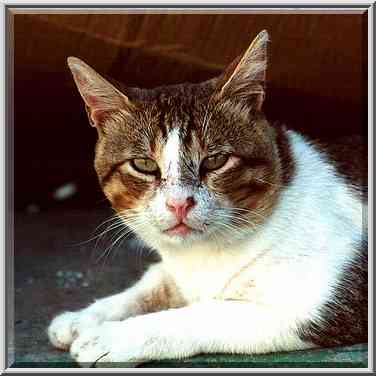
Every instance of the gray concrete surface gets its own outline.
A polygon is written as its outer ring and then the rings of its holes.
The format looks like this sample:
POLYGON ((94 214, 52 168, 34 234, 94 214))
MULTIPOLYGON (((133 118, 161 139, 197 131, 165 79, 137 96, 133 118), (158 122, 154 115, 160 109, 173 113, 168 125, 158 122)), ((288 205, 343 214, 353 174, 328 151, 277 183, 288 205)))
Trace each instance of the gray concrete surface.
POLYGON ((116 231, 110 233, 96 244, 96 239, 90 240, 96 227, 112 215, 111 210, 54 210, 34 213, 18 212, 15 217, 14 286, 15 310, 14 320, 15 338, 14 344, 16 361, 38 363, 55 362, 67 362, 70 356, 51 347, 46 336, 46 329, 53 316, 62 311, 82 308, 98 298, 121 291, 139 278, 144 268, 154 257, 129 248, 130 243, 126 241, 105 254, 104 250, 111 244, 111 237, 116 235, 116 231))

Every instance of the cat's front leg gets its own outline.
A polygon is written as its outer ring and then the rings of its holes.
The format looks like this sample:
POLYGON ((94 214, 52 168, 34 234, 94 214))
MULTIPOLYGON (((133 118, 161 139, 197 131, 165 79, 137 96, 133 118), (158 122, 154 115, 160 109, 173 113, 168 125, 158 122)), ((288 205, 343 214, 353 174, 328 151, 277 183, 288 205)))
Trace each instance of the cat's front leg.
POLYGON ((137 283, 132 287, 121 293, 98 300, 94 303, 86 308, 75 312, 64 312, 53 319, 48 329, 48 335, 51 343, 56 347, 62 349, 67 350, 75 339, 84 331, 90 328, 94 328, 106 321, 119 321, 134 316, 149 312, 153 312, 168 308, 182 305, 183 301, 173 283, 163 269, 160 263, 151 267, 137 283))
POLYGON ((71 348, 71 356, 83 366, 88 366, 94 363, 103 364, 114 362, 138 363, 158 359, 179 359, 202 353, 235 353, 244 354, 272 352, 282 350, 296 350, 312 347, 312 345, 304 342, 298 337, 295 318, 284 315, 281 310, 272 309, 245 302, 217 301, 210 301, 205 303, 197 303, 190 306, 143 315, 128 319, 122 322, 107 323, 82 333, 73 344, 71 348))
POLYGON ((124 366, 132 366, 152 359, 183 358, 192 355, 195 351, 193 332, 188 322, 184 323, 184 308, 163 311, 130 318, 120 322, 107 322, 97 327, 86 330, 73 342, 70 351, 72 357, 83 367, 89 367, 96 363, 98 367, 109 366, 113 363, 120 363, 124 366))

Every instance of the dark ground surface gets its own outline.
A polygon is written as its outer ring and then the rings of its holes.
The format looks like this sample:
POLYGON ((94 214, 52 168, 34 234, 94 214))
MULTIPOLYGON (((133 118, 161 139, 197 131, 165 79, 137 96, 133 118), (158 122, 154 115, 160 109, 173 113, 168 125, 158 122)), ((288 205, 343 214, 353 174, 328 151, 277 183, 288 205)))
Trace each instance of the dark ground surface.
POLYGON ((83 308, 98 298, 118 292, 127 287, 141 275, 145 259, 139 254, 131 253, 127 247, 114 248, 109 255, 104 255, 104 250, 110 241, 100 241, 96 248, 96 240, 85 242, 93 236, 93 230, 113 213, 109 210, 66 210, 54 209, 40 213, 27 213, 17 212, 15 220, 15 343, 16 359, 36 362, 54 359, 66 358, 64 353, 51 347, 46 336, 46 329, 50 320, 59 312, 83 308))
MULTIPOLYGON (((130 285, 141 275, 144 268, 154 257, 150 255, 137 253, 130 242, 112 250, 108 255, 103 256, 106 248, 113 233, 95 247, 95 240, 87 242, 93 235, 95 228, 112 215, 111 209, 70 209, 63 206, 34 213, 19 210, 15 216, 15 249, 14 266, 15 270, 14 281, 15 286, 14 343, 16 367, 73 367, 78 366, 71 362, 68 353, 54 349, 49 343, 46 333, 46 329, 51 319, 58 313, 65 310, 73 310, 85 307, 97 298, 118 292, 130 285)), ((260 356, 200 356, 177 363, 168 361, 144 365, 151 367, 338 367, 367 367, 367 345, 358 345, 350 348, 308 351, 260 356)))

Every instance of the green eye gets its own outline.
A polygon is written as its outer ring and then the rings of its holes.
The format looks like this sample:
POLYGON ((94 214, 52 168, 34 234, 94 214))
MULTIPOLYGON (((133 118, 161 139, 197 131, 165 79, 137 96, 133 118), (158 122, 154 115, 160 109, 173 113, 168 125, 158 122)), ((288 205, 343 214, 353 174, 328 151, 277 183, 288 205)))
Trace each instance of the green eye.
POLYGON ((218 154, 211 156, 204 159, 201 166, 206 170, 209 171, 216 170, 220 168, 225 165, 229 158, 229 156, 225 154, 218 154))
POLYGON ((139 172, 147 174, 155 174, 159 169, 157 164, 154 160, 145 158, 145 159, 140 158, 138 159, 133 159, 131 162, 133 168, 139 172))

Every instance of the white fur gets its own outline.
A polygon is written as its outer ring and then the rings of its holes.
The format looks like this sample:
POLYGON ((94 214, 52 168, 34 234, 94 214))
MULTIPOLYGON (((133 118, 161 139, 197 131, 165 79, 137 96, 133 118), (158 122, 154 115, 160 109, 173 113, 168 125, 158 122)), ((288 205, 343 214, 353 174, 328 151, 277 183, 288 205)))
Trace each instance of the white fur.
MULTIPOLYGON (((265 256, 253 267, 252 277, 262 289, 263 284, 269 288, 265 291, 265 297, 272 301, 289 298, 292 304, 308 300, 312 301, 312 296, 307 296, 306 291, 317 294, 317 299, 311 303, 315 308, 329 296, 331 286, 335 283, 343 265, 354 256, 354 248, 361 239, 362 233, 362 214, 365 209, 355 193, 351 191, 319 152, 305 142, 301 136, 290 132, 289 136, 292 142, 297 165, 296 177, 290 187, 283 192, 277 208, 261 230, 253 237, 228 250, 215 247, 205 248, 201 246, 184 252, 172 252, 161 250, 167 269, 172 272, 180 288, 194 300, 199 299, 210 298, 222 287, 219 281, 225 281, 243 265, 258 257, 260 253, 266 252, 265 256), (206 291, 212 291, 212 296, 208 295, 206 291), (308 284, 295 283, 299 280, 308 284)), ((313 307, 307 307, 308 311, 313 307)))
POLYGON ((120 293, 104 298, 98 300, 85 309, 75 312, 65 312, 57 316, 51 323, 48 329, 48 335, 53 345, 58 348, 64 349, 68 349, 77 336, 89 328, 110 321, 118 321, 139 314, 139 308, 137 304, 138 299, 143 296, 146 292, 150 292, 154 287, 158 287, 164 277, 163 269, 160 265, 156 265, 148 270, 140 281, 135 286, 120 293))
POLYGON ((166 143, 164 148, 162 160, 163 167, 162 172, 163 176, 171 182, 175 182, 178 181, 179 175, 179 167, 180 145, 181 144, 179 130, 178 128, 173 128, 168 135, 166 143))
MULTIPOLYGON (((322 154, 296 133, 289 132, 296 168, 296 174, 291 183, 282 193, 278 204, 273 213, 259 230, 229 247, 226 243, 200 242, 178 248, 174 245, 159 250, 163 260, 161 266, 155 268, 136 286, 122 295, 120 304, 117 297, 111 297, 99 307, 102 311, 117 310, 120 305, 124 308, 123 316, 127 318, 130 302, 153 287, 167 273, 173 278, 178 289, 188 303, 186 307, 139 316, 121 322, 111 323, 86 330, 71 346, 72 356, 80 362, 94 361, 103 354, 108 354, 100 361, 140 361, 163 358, 178 358, 204 352, 222 352, 259 353, 282 350, 303 349, 314 345, 302 341, 296 332, 299 325, 310 320, 320 321, 320 308, 324 303, 333 299, 334 288, 343 269, 354 257, 357 244, 361 241, 363 211, 367 209, 358 196, 335 171, 322 154), (154 272, 154 279, 148 279, 154 272)), ((176 139, 173 135, 175 141, 170 141, 167 160, 173 161, 176 139)), ((169 166, 174 169, 175 164, 171 162, 169 166)))

